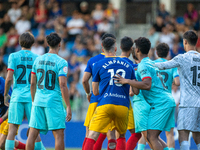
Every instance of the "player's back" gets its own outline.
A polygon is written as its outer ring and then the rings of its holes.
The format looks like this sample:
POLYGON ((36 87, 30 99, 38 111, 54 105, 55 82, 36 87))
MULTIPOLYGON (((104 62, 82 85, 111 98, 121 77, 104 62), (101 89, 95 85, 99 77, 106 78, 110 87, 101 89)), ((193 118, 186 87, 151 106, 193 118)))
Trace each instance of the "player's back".
POLYGON ((132 61, 128 58, 126 57, 122 57, 122 56, 120 57, 124 59, 131 64, 133 68, 135 68, 139 65, 133 63, 133 61, 132 61))
MULTIPOLYGON (((172 85, 174 78, 175 78, 179 76, 178 73, 177 68, 171 68, 173 69, 160 70, 160 74, 162 75, 165 86, 169 93, 170 91, 170 94, 172 89, 172 85)), ((154 61, 155 63, 162 62, 166 62, 167 60, 163 58, 159 58, 161 59, 158 59, 154 61)))
POLYGON ((147 57, 146 58, 142 58, 144 59, 139 63, 138 67, 138 71, 142 80, 143 80, 146 78, 151 78, 152 83, 151 84, 151 89, 149 90, 142 90, 143 95, 146 101, 152 106, 165 108, 174 107, 175 105, 175 103, 172 96, 167 90, 164 84, 162 76, 161 76, 159 71, 158 68, 154 67, 154 62, 147 57), (143 77, 142 77, 143 75, 148 75, 143 77))
POLYGON ((38 57, 35 62, 33 68, 33 74, 36 74, 37 78, 37 88, 35 96, 34 104, 35 106, 48 107, 53 107, 57 106, 62 105, 62 97, 59 82, 59 76, 66 76, 68 68, 68 66, 67 61, 57 55, 57 54, 48 53, 38 57))
POLYGON ((19 50, 21 51, 10 54, 8 62, 8 70, 10 70, 14 71, 13 80, 13 92, 11 97, 11 101, 14 102, 16 101, 21 102, 29 102, 33 101, 31 99, 30 86, 31 74, 32 66, 35 60, 38 56, 30 51, 28 50, 19 50))
POLYGON ((130 102, 129 97, 129 90, 130 86, 127 84, 123 85, 119 84, 115 84, 115 82, 113 78, 116 74, 120 74, 123 77, 127 79, 133 79, 135 78, 134 71, 131 65, 125 60, 121 58, 117 57, 108 57, 104 59, 95 64, 94 69, 95 70, 93 70, 95 74, 93 78, 93 82, 99 82, 99 94, 100 96, 99 101, 100 99, 98 106, 107 104, 122 105, 128 107, 129 107, 130 102))

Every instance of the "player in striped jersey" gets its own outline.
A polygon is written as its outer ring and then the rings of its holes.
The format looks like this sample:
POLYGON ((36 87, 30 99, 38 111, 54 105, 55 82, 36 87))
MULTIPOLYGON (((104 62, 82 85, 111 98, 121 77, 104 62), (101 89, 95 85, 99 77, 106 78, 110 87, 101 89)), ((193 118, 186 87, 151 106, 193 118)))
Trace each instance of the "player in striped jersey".
POLYGON ((184 48, 186 52, 185 54, 181 54, 175 57, 171 60, 166 62, 158 63, 154 64, 160 69, 168 69, 177 67, 179 72, 180 80, 181 97, 180 100, 178 116, 177 125, 179 136, 180 149, 183 150, 189 150, 189 144, 188 140, 189 136, 189 133, 192 132, 194 140, 197 146, 198 150, 200 150, 200 95, 200 72, 199 74, 200 67, 199 62, 200 64, 200 54, 195 50, 195 46, 197 42, 198 38, 198 37, 195 32, 190 30, 190 31, 185 32, 183 36, 183 42, 184 48))

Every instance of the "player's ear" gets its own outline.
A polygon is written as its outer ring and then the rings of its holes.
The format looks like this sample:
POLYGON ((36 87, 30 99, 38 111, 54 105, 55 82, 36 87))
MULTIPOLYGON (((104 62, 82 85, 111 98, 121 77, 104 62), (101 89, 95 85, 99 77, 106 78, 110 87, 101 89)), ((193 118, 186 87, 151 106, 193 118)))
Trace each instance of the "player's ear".
POLYGON ((117 47, 115 47, 115 53, 117 51, 117 47))
POLYGON ((61 41, 58 46, 59 47, 61 47, 61 41))
POLYGON ((187 44, 187 40, 185 39, 183 41, 185 46, 187 44))
POLYGON ((105 53, 103 48, 102 47, 102 52, 105 53))

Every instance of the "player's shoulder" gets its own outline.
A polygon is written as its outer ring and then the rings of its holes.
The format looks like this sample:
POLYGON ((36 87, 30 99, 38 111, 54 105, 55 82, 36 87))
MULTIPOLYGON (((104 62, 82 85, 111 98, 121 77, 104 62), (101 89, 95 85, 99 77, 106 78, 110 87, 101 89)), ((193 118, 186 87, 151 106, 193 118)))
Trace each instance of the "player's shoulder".
POLYGON ((5 80, 4 78, 0 76, 0 84, 3 84, 1 83, 6 81, 5 80))
POLYGON ((90 58, 89 61, 90 62, 94 62, 102 60, 102 59, 106 57, 105 56, 102 52, 101 54, 99 54, 95 56, 90 58))

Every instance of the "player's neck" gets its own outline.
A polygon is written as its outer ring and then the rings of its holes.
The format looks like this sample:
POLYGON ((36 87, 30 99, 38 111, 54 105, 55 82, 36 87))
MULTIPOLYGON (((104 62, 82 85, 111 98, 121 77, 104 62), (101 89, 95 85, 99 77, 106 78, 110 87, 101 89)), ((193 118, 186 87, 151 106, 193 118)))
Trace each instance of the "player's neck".
POLYGON ((163 58, 165 57, 158 57, 158 59, 167 59, 167 57, 163 58))
POLYGON ((58 51, 54 49, 50 49, 48 53, 50 53, 57 54, 58 56, 58 51))
POLYGON ((30 49, 22 47, 21 50, 27 50, 31 51, 31 49, 29 48, 30 49))
POLYGON ((130 55, 130 53, 126 52, 122 52, 121 55, 123 57, 127 57, 127 59, 130 55))
POLYGON ((196 50, 194 46, 188 46, 185 50, 186 50, 186 52, 191 51, 194 50, 192 51, 196 51, 196 50))
POLYGON ((116 56, 115 52, 111 52, 109 53, 105 52, 105 56, 108 57, 112 56, 116 56))
POLYGON ((149 56, 145 54, 141 54, 141 56, 140 54, 138 58, 139 60, 140 63, 142 59, 147 57, 149 56))

